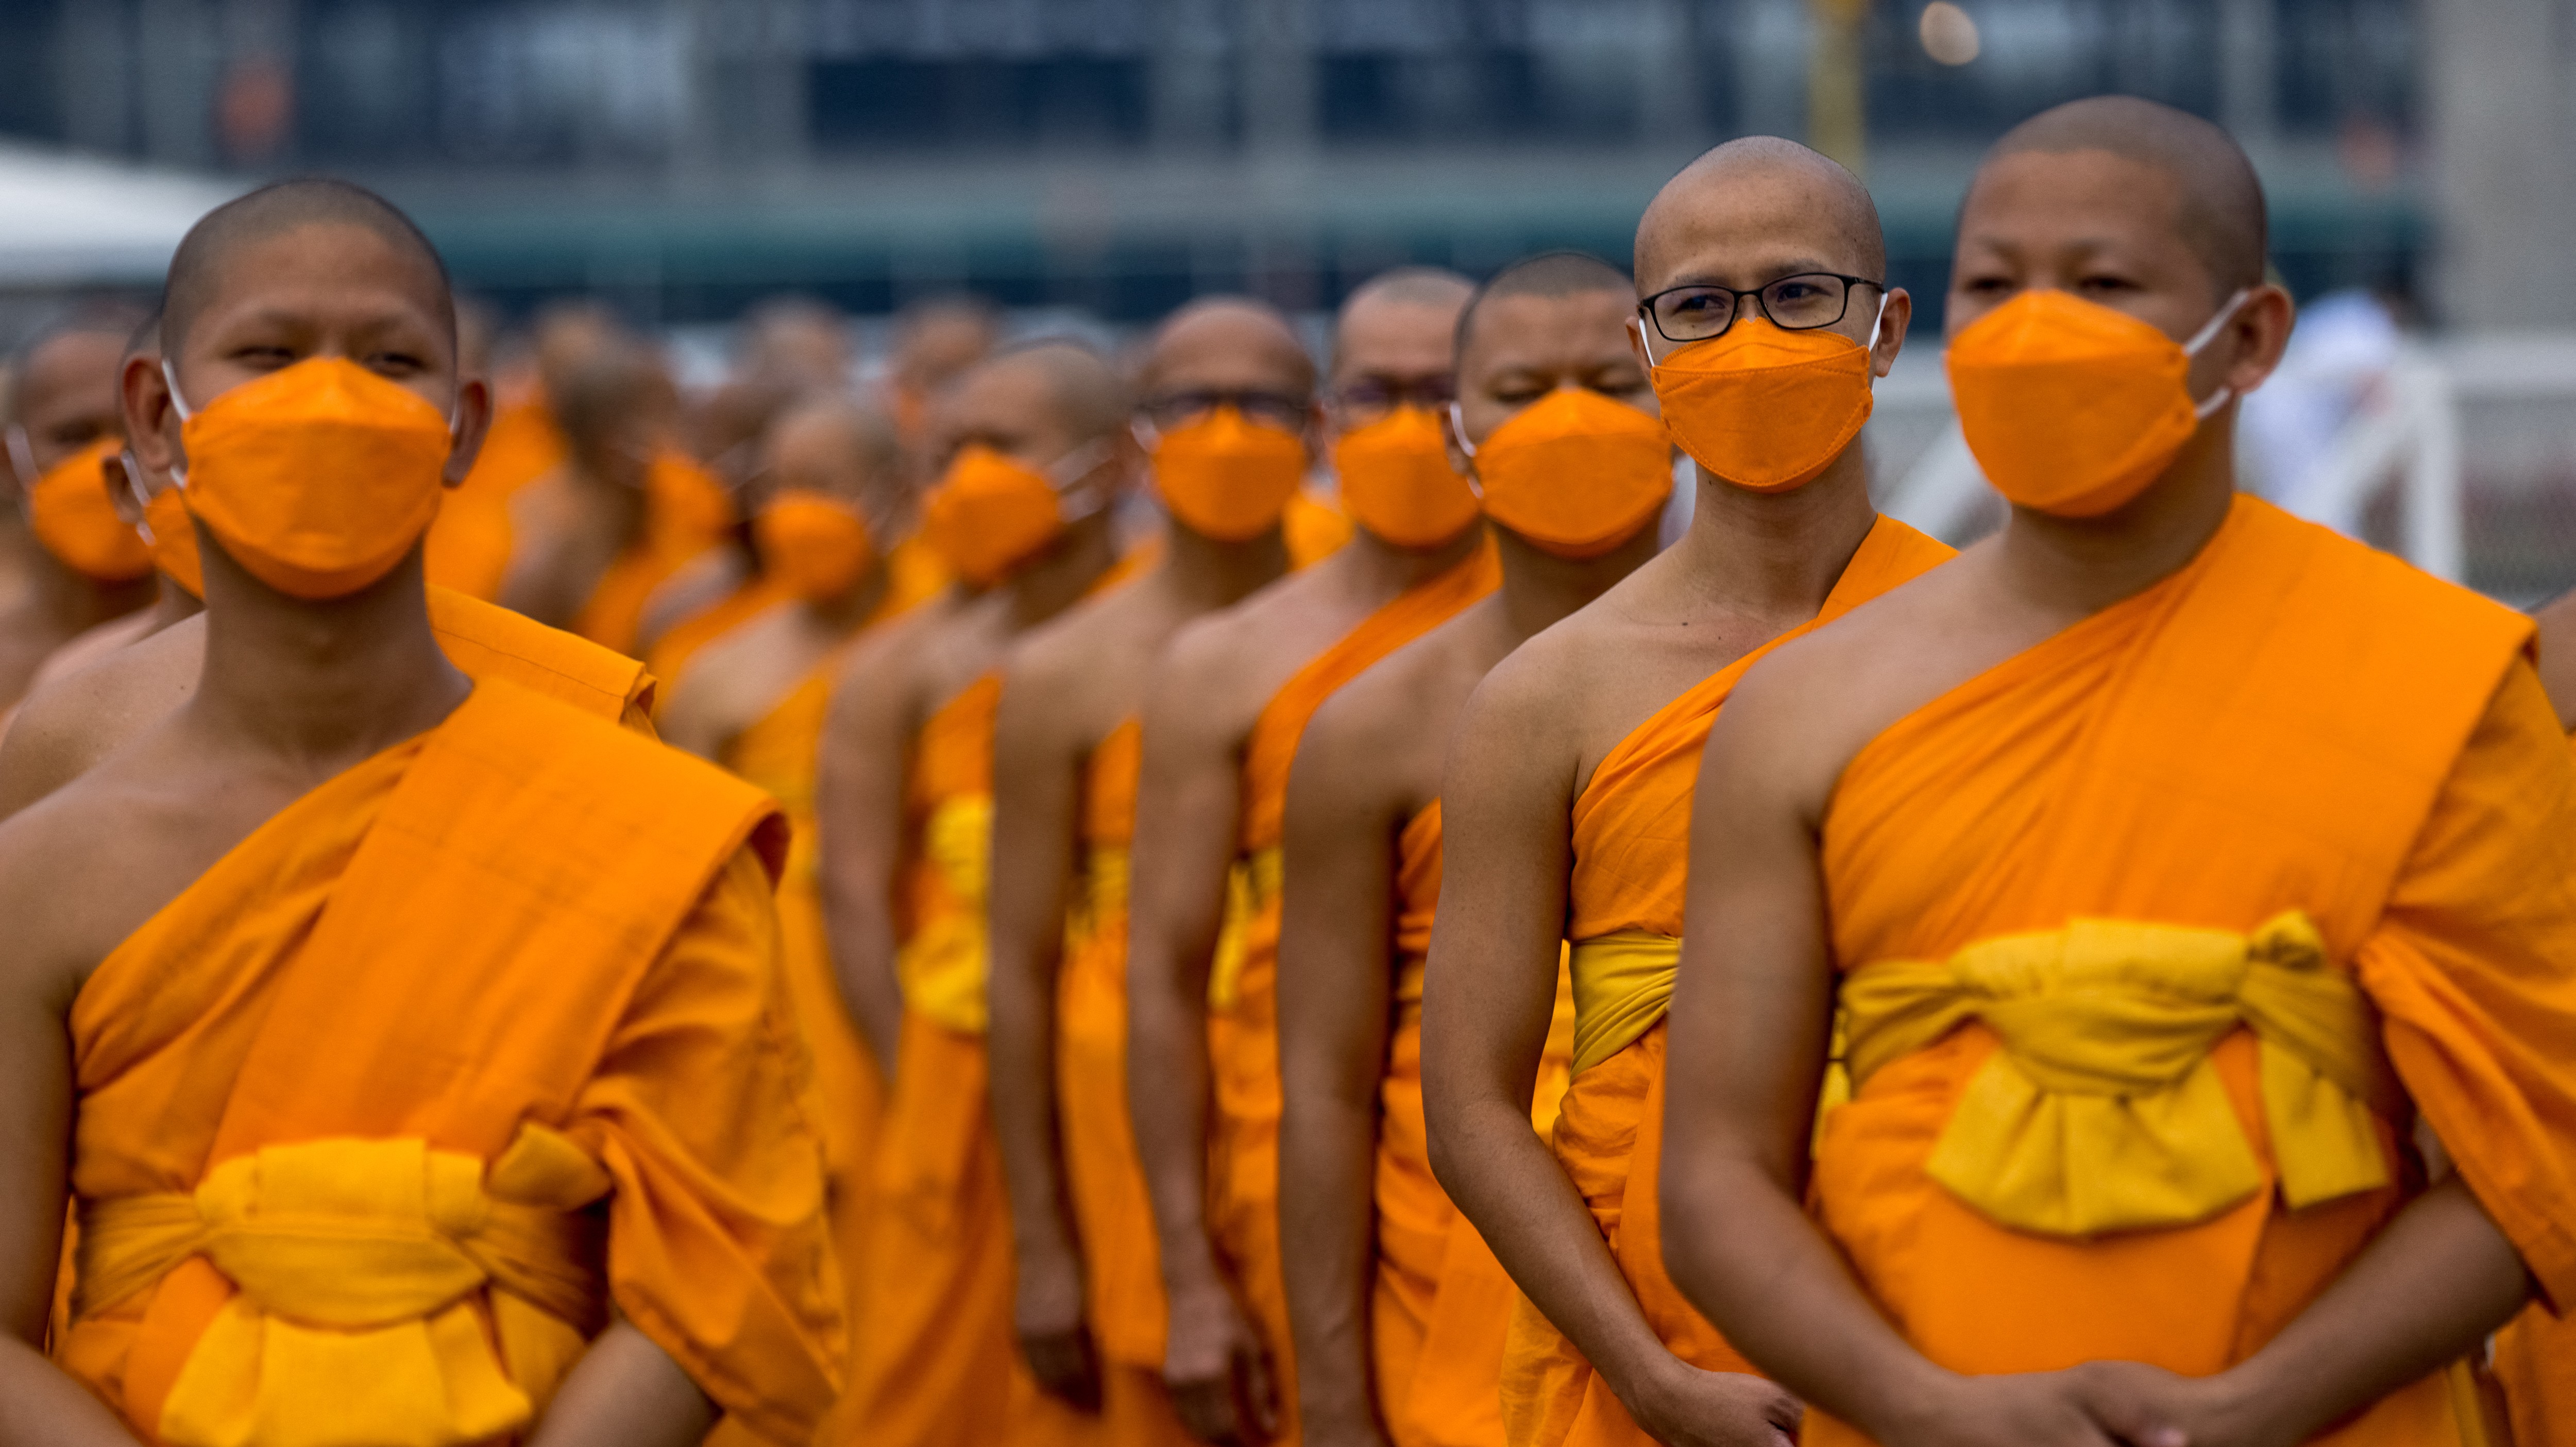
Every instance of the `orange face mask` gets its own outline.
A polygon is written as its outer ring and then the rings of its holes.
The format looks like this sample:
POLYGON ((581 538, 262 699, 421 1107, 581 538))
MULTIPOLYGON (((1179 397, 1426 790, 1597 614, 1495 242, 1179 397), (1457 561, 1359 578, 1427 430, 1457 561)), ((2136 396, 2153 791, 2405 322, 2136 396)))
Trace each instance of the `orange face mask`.
POLYGON ((1158 491, 1174 518, 1193 531, 1220 542, 1246 542, 1276 526, 1302 481, 1307 465, 1306 449, 1300 437, 1277 427, 1251 422, 1232 405, 1224 405, 1162 434, 1152 447, 1153 473, 1158 491))
MULTIPOLYGON (((145 506, 143 528, 155 566, 194 597, 203 597, 203 570, 197 535, 180 489, 167 486, 152 496, 145 506)), ((126 463, 130 473, 140 465, 129 454, 126 463)))
POLYGON ((923 535, 963 581, 976 588, 992 586, 1044 550, 1069 523, 1055 483, 1045 474, 979 444, 961 448, 924 502, 923 535))
POLYGON ((189 465, 173 472, 192 515, 204 523, 233 560, 276 591, 310 601, 345 596, 384 578, 417 543, 440 509, 444 468, 454 445, 451 426, 425 399, 343 358, 315 357, 234 387, 191 414, 167 363, 164 368, 183 421, 182 438, 189 465))
POLYGON ((1876 321, 1867 347, 1829 329, 1782 330, 1763 317, 1747 316, 1715 338, 1683 345, 1652 367, 1652 381, 1671 437, 1710 475, 1751 492, 1772 493, 1794 490, 1818 477, 1855 438, 1873 410, 1871 357, 1879 329, 1876 321))
POLYGON ((1479 518, 1479 507, 1473 488, 1450 464, 1440 423, 1431 412, 1408 404, 1339 438, 1333 453, 1342 501, 1352 517, 1372 534, 1399 548, 1425 550, 1450 542, 1479 518))
POLYGON ((1559 388, 1496 428, 1481 446, 1467 445, 1479 481, 1484 512, 1491 520, 1553 555, 1576 560, 1599 556, 1629 539, 1661 512, 1672 491, 1671 440, 1655 416, 1586 388, 1559 388))
POLYGON ((134 528, 118 515, 103 465, 122 445, 113 438, 103 438, 86 445, 38 477, 27 492, 29 524, 40 542, 61 563, 86 577, 104 583, 129 582, 144 576, 153 568, 150 551, 134 528))
POLYGON ((762 509, 754 521, 755 539, 764 568, 792 595, 806 602, 820 602, 844 595, 866 576, 874 560, 873 534, 858 508, 836 497, 818 491, 782 488, 762 509))
POLYGON ((2100 516, 2133 500, 2166 471, 2202 422, 2233 395, 2224 387, 2197 405, 2187 390, 2190 361, 2236 312, 2246 294, 2240 291, 2188 343, 2178 343, 2146 321, 2058 290, 2026 290, 1960 331, 1948 347, 1947 369, 1963 436, 1989 481, 2012 504, 2064 517, 2100 516))

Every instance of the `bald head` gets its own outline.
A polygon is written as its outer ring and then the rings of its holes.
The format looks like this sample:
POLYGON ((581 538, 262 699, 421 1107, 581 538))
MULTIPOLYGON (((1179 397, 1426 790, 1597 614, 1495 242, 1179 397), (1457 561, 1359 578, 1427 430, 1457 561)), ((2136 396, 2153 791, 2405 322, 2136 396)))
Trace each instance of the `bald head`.
POLYGON ((1475 289, 1464 277, 1434 268, 1406 267, 1379 274, 1352 291, 1337 314, 1333 337, 1332 384, 1337 393, 1358 386, 1365 390, 1443 383, 1454 372, 1453 347, 1458 318, 1475 289))
POLYGON ((190 326, 222 290, 229 265, 246 247, 309 227, 344 227, 367 231, 416 269, 419 288, 446 340, 451 356, 455 351, 456 319, 452 290, 444 263, 429 240, 403 212, 375 193, 357 185, 329 178, 304 178, 269 184, 212 210, 193 226, 174 253, 165 287, 162 330, 164 352, 178 353, 190 326))
POLYGON ((1980 168, 1979 181, 2001 160, 2030 153, 2067 154, 2098 151, 2150 167, 2168 177, 2174 190, 2172 223, 2222 295, 2262 283, 2267 246, 2267 212, 2261 184, 2249 159, 2226 131, 2211 122, 2163 104, 2130 96, 2101 96, 2058 105, 2018 125, 1996 143, 1980 168))
POLYGON ((1884 280, 1885 244, 1879 217, 1868 191, 1847 168, 1806 146, 1777 137, 1751 136, 1728 142, 1704 153, 1666 183, 1647 208, 1638 226, 1634 258, 1636 291, 1645 296, 1690 283, 1724 284, 1747 289, 1806 270, 1884 280))
POLYGON ((764 444, 775 486, 818 491, 857 503, 882 523, 900 513, 905 480, 900 445, 890 420, 878 410, 848 398, 828 397, 790 406, 768 431, 764 444))
POLYGON ((1284 314, 1269 303, 1248 297, 1222 296, 1197 299, 1174 312, 1155 330, 1138 367, 1138 390, 1147 405, 1183 395, 1258 393, 1277 396, 1301 408, 1311 400, 1316 382, 1316 367, 1284 314))
POLYGON ((13 360, 17 382, 13 414, 29 459, 39 471, 52 467, 92 441, 123 432, 119 390, 125 345, 142 315, 134 308, 108 305, 81 307, 56 319, 23 344, 13 360))
POLYGON ((1613 293, 1624 299, 1633 296, 1632 278, 1609 263, 1591 254, 1577 251, 1558 251, 1538 254, 1507 265, 1476 289, 1458 319, 1455 349, 1460 372, 1467 371, 1467 359, 1479 314, 1490 305, 1516 297, 1558 299, 1594 293, 1613 293))

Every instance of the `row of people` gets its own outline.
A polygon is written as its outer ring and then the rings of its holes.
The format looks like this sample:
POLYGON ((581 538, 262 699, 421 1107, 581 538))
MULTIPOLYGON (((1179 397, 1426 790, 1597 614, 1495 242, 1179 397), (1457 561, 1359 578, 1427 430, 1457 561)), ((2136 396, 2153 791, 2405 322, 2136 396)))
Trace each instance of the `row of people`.
POLYGON ((768 589, 675 666, 665 723, 759 789, 644 742, 642 664, 424 581, 422 538, 487 425, 435 253, 383 203, 335 183, 291 183, 219 210, 180 249, 158 331, 122 348, 121 409, 137 498, 182 497, 209 607, 47 689, 0 749, 0 896, 28 929, 0 949, 11 1088, 0 1385, 54 1441, 692 1440, 707 1429, 777 1440, 1446 1443, 2480 1443, 2564 1425, 2576 984, 2567 897, 2571 760, 2518 617, 2235 493, 2228 423, 2287 341, 2289 300, 2264 281, 2261 189, 2223 132, 2143 101, 2052 110, 1997 145, 1965 203, 1947 323, 1961 425, 2012 519, 1962 557, 1872 510, 1859 434, 1911 323, 1865 190, 1820 155, 1764 138, 1722 146, 1673 179, 1640 221, 1635 278, 1585 256, 1534 257, 1485 282, 1399 271, 1352 296, 1322 383, 1283 317, 1249 301, 1200 302, 1159 327, 1129 375, 1078 345, 1032 343, 970 366, 927 406, 941 480, 913 507, 887 426, 843 401, 794 406, 764 429, 756 575, 706 594, 768 589), (1674 445, 1693 462, 1690 526, 1659 548, 1674 445), (1302 490, 1328 448, 1345 522, 1302 490))

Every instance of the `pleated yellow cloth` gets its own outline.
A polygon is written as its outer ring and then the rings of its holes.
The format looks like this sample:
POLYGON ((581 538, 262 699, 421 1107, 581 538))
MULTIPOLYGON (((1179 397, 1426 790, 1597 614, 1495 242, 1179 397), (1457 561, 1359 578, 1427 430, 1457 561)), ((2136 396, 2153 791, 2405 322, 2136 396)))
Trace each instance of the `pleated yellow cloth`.
POLYGON ((2380 1049, 2375 1012, 2349 975, 2328 965, 2323 939, 2305 914, 2288 910, 2249 933, 2083 918, 2061 930, 1980 940, 1941 962, 1874 962, 1848 977, 1841 992, 1851 1079, 1863 1085, 1878 1068, 1930 1046, 1972 1017, 1996 1031, 2002 1046, 1969 1080, 1928 1161, 1931 1177, 1985 1215, 2008 1226, 2063 1238, 2186 1224, 2217 1216, 2263 1189, 2265 1176, 2210 1057, 2215 1045, 2242 1024, 2258 1037, 2262 1101, 2283 1199, 2292 1209, 2391 1184, 2375 1115, 2401 1116, 2404 1098, 2380 1049))
POLYGON ((1625 929, 1571 943, 1569 959, 1576 1014, 1571 1072, 1577 1075, 1620 1052, 1664 1017, 1674 986, 1682 942, 1680 937, 1641 929, 1625 929))

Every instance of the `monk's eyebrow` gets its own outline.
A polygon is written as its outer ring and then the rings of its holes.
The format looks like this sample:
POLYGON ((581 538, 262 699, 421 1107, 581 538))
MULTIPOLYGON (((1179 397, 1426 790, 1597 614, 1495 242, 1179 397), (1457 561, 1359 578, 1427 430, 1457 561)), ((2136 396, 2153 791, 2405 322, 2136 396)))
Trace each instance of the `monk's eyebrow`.
MULTIPOLYGON (((1760 286, 1794 275, 1821 273, 1836 274, 1836 268, 1811 256, 1798 256, 1781 260, 1756 272, 1751 269, 1739 274, 1757 274, 1761 277, 1760 286)), ((1675 280, 1671 286, 1732 286, 1731 282, 1706 270, 1700 270, 1675 280)))

